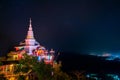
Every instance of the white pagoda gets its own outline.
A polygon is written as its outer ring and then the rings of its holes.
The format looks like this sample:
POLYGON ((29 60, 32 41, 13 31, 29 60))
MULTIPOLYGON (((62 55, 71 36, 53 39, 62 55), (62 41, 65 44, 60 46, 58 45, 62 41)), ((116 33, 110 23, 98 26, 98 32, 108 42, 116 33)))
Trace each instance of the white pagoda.
POLYGON ((33 31, 32 26, 32 22, 30 17, 29 26, 29 27, 26 38, 24 41, 25 42, 20 42, 20 45, 15 47, 16 51, 23 50, 29 55, 37 56, 38 58, 38 60, 45 59, 43 60, 47 63, 53 63, 54 55, 55 52, 52 48, 50 51, 46 50, 46 48, 42 46, 35 40, 33 31))
MULTIPOLYGON (((4 77, 8 80, 17 80, 17 76, 18 78, 19 74, 14 74, 14 70, 18 64, 17 62, 21 59, 23 58, 23 54, 27 53, 29 55, 33 56, 37 56, 39 62, 40 61, 42 60, 46 63, 44 64, 49 64, 53 65, 54 69, 56 66, 56 64, 54 64, 54 54, 55 52, 52 48, 49 52, 45 47, 42 46, 35 40, 33 31, 31 22, 32 22, 30 18, 29 27, 29 28, 26 39, 25 38, 24 42, 20 42, 20 45, 15 47, 15 51, 11 51, 11 52, 7 54, 7 57, 1 57, 0 60, 3 64, 4 62, 4 64, 0 66, 0 75, 4 74, 2 75, 5 75, 0 77, 4 77)), ((27 77, 26 78, 25 80, 29 80, 28 76, 29 78, 29 75, 27 75, 31 73, 29 72, 27 73, 26 73, 23 75, 27 77)))

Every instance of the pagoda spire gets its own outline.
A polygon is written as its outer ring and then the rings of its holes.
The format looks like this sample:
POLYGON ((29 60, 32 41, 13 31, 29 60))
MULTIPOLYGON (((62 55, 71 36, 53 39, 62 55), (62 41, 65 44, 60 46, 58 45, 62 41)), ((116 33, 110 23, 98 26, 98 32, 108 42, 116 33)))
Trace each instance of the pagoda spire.
POLYGON ((33 39, 34 38, 34 34, 32 28, 32 21, 30 17, 29 24, 29 29, 27 35, 27 39, 33 39))
POLYGON ((32 21, 30 17, 29 26, 29 31, 32 31, 32 21))

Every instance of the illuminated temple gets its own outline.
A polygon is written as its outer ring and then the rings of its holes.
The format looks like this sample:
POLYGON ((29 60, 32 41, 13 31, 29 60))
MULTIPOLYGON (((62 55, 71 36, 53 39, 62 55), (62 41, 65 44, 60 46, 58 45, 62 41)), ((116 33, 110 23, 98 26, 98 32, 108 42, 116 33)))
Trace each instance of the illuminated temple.
MULTIPOLYGON (((8 53, 7 57, 2 57, 1 60, 4 64, 1 66, 0 67, 0 75, 3 74, 4 74, 4 75, 7 79, 8 80, 18 80, 15 78, 16 76, 13 71, 14 71, 14 70, 16 63, 15 65, 14 61, 17 61, 21 59, 23 54, 26 53, 29 55, 37 56, 39 61, 41 60, 45 60, 43 61, 47 64, 49 64, 53 65, 54 57, 54 53, 56 52, 52 49, 49 51, 43 46, 38 43, 34 37, 34 35, 32 27, 32 23, 31 18, 29 22, 29 27, 26 38, 25 39, 23 42, 20 42, 19 46, 15 46, 15 51, 10 51, 12 52, 8 53)), ((25 79, 28 80, 30 79, 25 79)))
MULTIPOLYGON (((49 52, 44 46, 41 45, 35 40, 33 31, 31 21, 31 20, 30 18, 29 29, 27 33, 26 40, 25 38, 24 42, 20 42, 20 45, 15 47, 16 51, 22 50, 23 48, 24 52, 25 50, 27 54, 30 55, 38 56, 38 58, 39 60, 44 59, 45 61, 45 63, 51 63, 52 64, 54 56, 53 53, 54 55, 55 51, 54 52, 52 48, 49 52)), ((19 55, 17 55, 19 56, 15 58, 20 58, 21 54, 19 55)))

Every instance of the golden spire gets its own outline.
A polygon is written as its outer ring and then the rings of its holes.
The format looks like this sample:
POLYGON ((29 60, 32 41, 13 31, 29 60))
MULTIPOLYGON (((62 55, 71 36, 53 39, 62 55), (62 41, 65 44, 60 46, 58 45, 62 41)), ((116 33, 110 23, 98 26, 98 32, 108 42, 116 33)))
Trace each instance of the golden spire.
POLYGON ((29 25, 29 29, 27 35, 27 39, 35 38, 34 37, 34 36, 32 28, 32 21, 30 17, 29 25))

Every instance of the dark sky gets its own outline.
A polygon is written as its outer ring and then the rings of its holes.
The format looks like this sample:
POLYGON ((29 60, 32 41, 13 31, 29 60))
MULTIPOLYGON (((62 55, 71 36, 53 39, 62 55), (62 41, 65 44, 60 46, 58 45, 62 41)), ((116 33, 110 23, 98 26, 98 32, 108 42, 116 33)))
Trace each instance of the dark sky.
POLYGON ((36 40, 42 45, 44 45, 47 49, 53 48, 57 51, 64 52, 69 52, 82 53, 84 54, 92 52, 114 52, 112 53, 120 52, 120 0, 48 0, 0 0, 0 54, 4 54, 14 46, 19 44, 19 42, 24 40, 26 36, 28 28, 29 23, 29 19, 31 16, 32 20, 33 28, 36 40))

